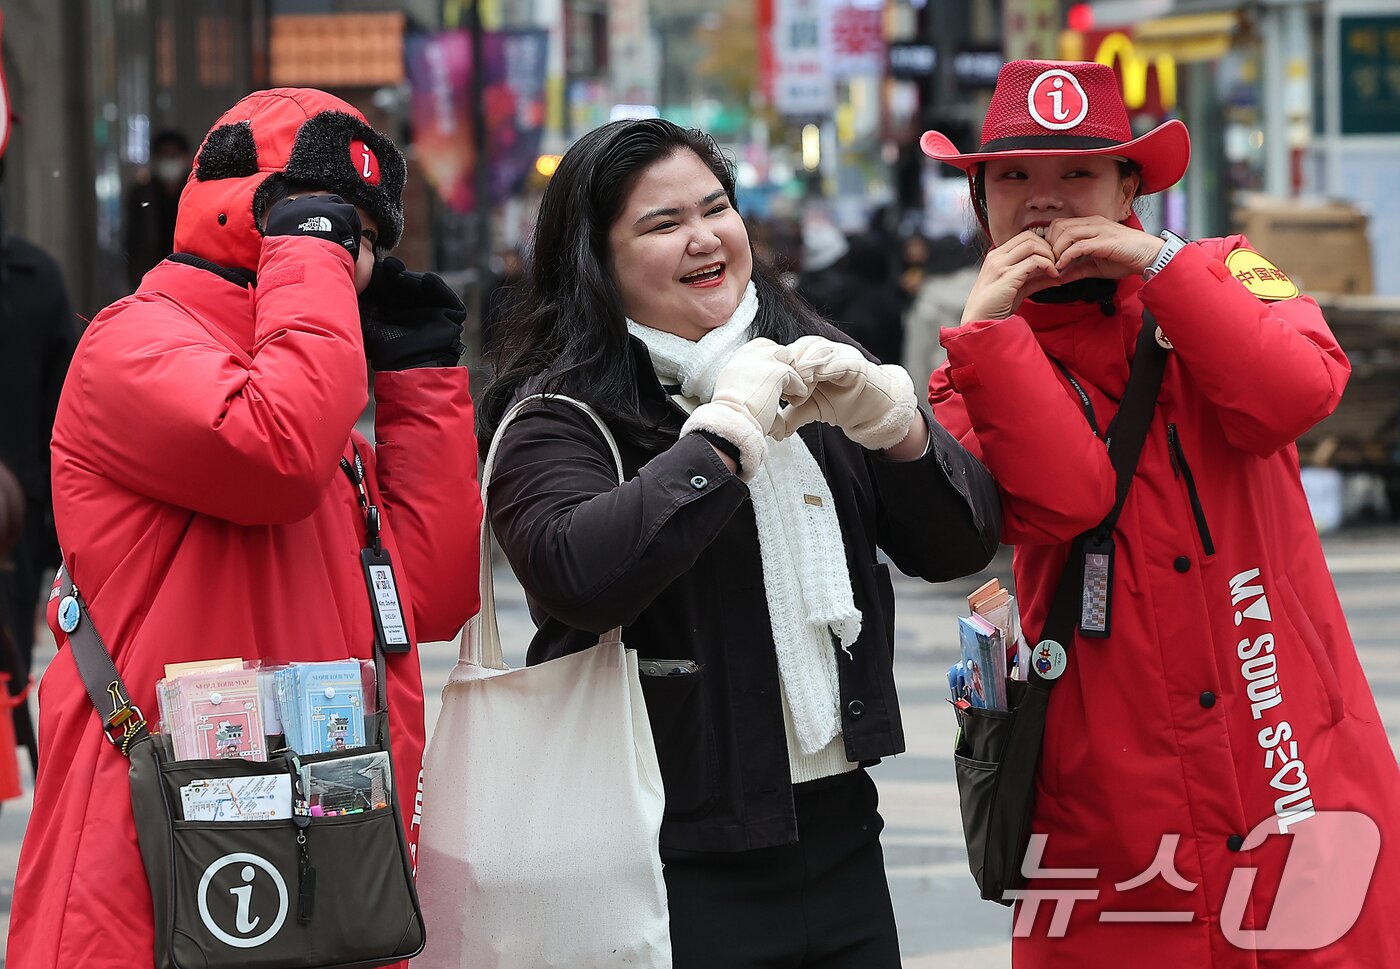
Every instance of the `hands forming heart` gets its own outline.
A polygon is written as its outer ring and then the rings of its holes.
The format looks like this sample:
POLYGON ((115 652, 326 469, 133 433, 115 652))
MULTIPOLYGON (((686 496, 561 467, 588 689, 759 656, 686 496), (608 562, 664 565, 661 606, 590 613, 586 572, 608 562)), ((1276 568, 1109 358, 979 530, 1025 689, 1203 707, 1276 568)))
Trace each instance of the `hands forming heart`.
POLYGON ((917 412, 917 396, 911 379, 903 367, 871 363, 857 348, 811 334, 785 347, 787 361, 801 378, 800 388, 788 383, 781 398, 789 405, 779 411, 772 436, 780 441, 814 420, 840 427, 852 441, 870 450, 885 450, 903 441, 917 412))

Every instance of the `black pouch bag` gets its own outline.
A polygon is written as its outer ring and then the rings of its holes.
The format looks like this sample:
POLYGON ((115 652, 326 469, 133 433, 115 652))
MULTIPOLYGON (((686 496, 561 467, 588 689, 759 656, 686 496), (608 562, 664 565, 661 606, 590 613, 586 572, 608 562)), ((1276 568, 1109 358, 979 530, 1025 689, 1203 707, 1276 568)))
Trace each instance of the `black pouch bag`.
POLYGON ((389 794, 385 808, 338 816, 231 822, 184 820, 180 788, 193 780, 290 773, 294 798, 299 787, 298 766, 389 750, 383 657, 376 648, 377 708, 382 711, 367 719, 366 747, 313 755, 270 755, 269 761, 221 760, 174 760, 165 737, 149 733, 139 707, 134 706, 67 572, 60 575, 62 604, 78 622, 68 635, 79 670, 110 742, 129 757, 131 798, 139 846, 153 901, 156 969, 343 969, 387 965, 421 953, 426 938, 397 796, 389 794))
MULTIPOLYGON (((959 729, 954 752, 955 773, 969 866, 983 898, 1009 906, 1015 903, 1005 893, 1024 887, 1027 881, 1022 866, 1030 840, 1036 784, 1053 679, 1044 679, 1032 668, 1028 681, 1006 679, 1008 710, 969 708, 959 712, 959 729)), ((1110 538, 1123 507, 1152 416, 1165 365, 1165 350, 1155 342, 1156 322, 1146 310, 1124 399, 1105 439, 1117 478, 1115 507, 1100 525, 1078 537, 1072 544, 1040 638, 1056 641, 1070 655, 1080 615, 1084 577, 1083 558, 1086 542, 1110 538)))

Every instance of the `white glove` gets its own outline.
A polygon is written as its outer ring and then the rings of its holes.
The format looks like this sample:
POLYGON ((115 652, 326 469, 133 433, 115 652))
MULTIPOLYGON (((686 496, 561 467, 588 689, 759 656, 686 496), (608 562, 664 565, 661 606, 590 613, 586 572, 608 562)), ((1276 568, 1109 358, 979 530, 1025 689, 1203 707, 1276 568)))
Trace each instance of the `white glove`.
POLYGON ((765 453, 765 439, 779 426, 778 409, 785 395, 805 395, 806 389, 802 378, 790 364, 791 356, 789 349, 765 338, 757 338, 743 345, 719 373, 712 399, 695 409, 683 426, 681 435, 698 430, 711 432, 735 444, 740 452, 738 475, 743 481, 749 482, 762 464, 765 453))
POLYGON ((817 420, 840 427, 850 440, 870 450, 884 450, 903 441, 917 413, 917 396, 912 380, 904 369, 896 365, 877 365, 867 360, 855 347, 818 336, 805 336, 789 345, 793 366, 803 379, 806 394, 786 395, 792 404, 779 415, 780 428, 772 435, 781 440, 809 422, 817 420))

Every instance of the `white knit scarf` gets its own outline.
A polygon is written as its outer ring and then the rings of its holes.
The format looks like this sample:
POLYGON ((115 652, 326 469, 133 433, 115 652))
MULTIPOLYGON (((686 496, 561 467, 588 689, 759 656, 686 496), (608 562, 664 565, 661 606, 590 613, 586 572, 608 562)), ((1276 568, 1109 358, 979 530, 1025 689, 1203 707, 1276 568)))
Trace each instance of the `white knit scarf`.
MULTIPOLYGON (((749 485, 757 529, 768 609, 781 683, 793 719, 797 741, 804 754, 816 754, 836 737, 841 728, 839 683, 833 635, 847 653, 861 631, 861 614, 855 605, 840 528, 832 493, 812 453, 796 433, 782 441, 766 438, 766 457, 749 485)), ((731 318, 696 342, 627 319, 628 330, 648 347, 655 372, 663 383, 680 385, 682 396, 705 403, 711 399, 720 371, 750 336, 750 328, 760 304, 752 281, 731 318)))

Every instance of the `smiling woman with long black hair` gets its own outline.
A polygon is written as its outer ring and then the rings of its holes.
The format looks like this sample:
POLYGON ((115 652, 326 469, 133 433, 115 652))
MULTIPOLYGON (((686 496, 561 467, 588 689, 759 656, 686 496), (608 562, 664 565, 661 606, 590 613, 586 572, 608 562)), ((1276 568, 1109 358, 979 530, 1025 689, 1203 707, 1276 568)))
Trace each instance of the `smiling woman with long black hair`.
POLYGON ((491 521, 527 594, 538 629, 528 655, 532 664, 594 645, 600 632, 619 626, 642 660, 643 687, 667 795, 661 838, 676 969, 769 966, 893 969, 899 965, 898 943, 880 847, 876 791, 863 766, 905 749, 892 670, 893 594, 887 567, 876 561, 877 543, 903 571, 934 581, 964 575, 983 567, 996 549, 1000 513, 987 472, 916 404, 907 373, 875 363, 755 265, 744 222, 735 209, 733 175, 710 137, 659 120, 613 122, 586 135, 565 155, 543 198, 522 295, 482 411, 488 438, 511 403, 534 392, 564 393, 593 405, 618 439, 627 479, 620 486, 606 442, 581 410, 553 400, 530 403, 502 434, 491 492, 491 521))

